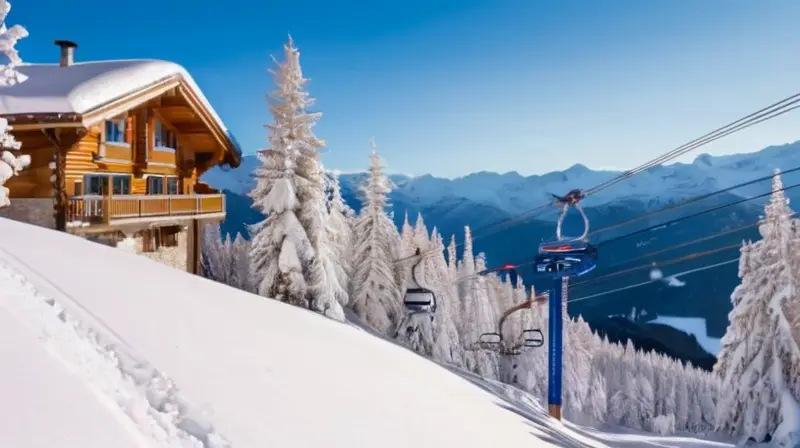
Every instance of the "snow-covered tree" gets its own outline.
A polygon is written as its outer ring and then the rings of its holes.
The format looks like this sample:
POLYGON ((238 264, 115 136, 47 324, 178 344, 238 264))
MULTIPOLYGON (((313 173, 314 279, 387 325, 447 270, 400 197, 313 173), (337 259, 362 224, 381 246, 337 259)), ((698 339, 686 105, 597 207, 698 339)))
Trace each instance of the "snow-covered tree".
POLYGON ((758 442, 769 441, 772 446, 795 446, 800 443, 800 352, 786 314, 786 308, 797 293, 797 280, 794 265, 799 260, 793 250, 796 236, 790 217, 792 213, 784 193, 780 174, 777 169, 773 181, 773 192, 759 227, 762 239, 743 251, 740 266, 741 283, 732 294, 733 309, 729 314, 730 323, 722 340, 723 348, 716 371, 721 377, 721 397, 717 404, 716 427, 744 440, 752 439, 758 442))
POLYGON ((201 260, 201 269, 203 277, 223 283, 225 282, 225 267, 223 263, 223 249, 221 231, 219 224, 209 224, 205 226, 203 237, 201 260))
POLYGON ((386 213, 391 185, 381 166, 381 160, 373 141, 373 147, 370 159, 369 177, 361 187, 363 202, 360 213, 354 224, 353 287, 350 304, 357 315, 371 326, 387 334, 400 321, 402 299, 395 275, 394 264, 399 236, 396 228, 386 213))
POLYGON ((608 413, 608 400, 606 394, 606 381, 602 371, 592 368, 587 387, 587 395, 583 402, 584 404, 583 411, 596 423, 605 423, 608 413))
POLYGON ((11 4, 6 0, 0 0, 0 52, 6 56, 7 62, 4 64, 0 64, 0 86, 8 86, 23 82, 28 78, 17 70, 17 69, 23 62, 15 46, 19 40, 28 36, 28 32, 22 25, 14 25, 9 28, 6 25, 5 21, 11 9, 11 4))
MULTIPOLYGON (((18 40, 28 36, 27 30, 19 25, 15 25, 10 28, 6 27, 5 20, 11 9, 10 3, 6 0, 0 0, 0 50, 9 61, 5 64, 0 64, 0 86, 9 86, 25 81, 27 78, 15 69, 23 62, 15 46, 18 40)), ((30 155, 15 156, 14 152, 20 149, 21 145, 10 132, 12 128, 6 119, 0 117, 0 208, 10 205, 9 191, 5 184, 9 179, 17 174, 30 164, 30 155)))
POLYGON ((344 320, 344 313, 339 301, 347 301, 346 292, 340 283, 336 271, 336 251, 329 238, 332 231, 329 227, 325 190, 325 180, 324 169, 320 160, 321 155, 318 149, 324 146, 324 142, 315 136, 312 129, 322 114, 318 112, 312 113, 307 111, 314 104, 314 100, 305 89, 305 84, 309 81, 303 76, 300 61, 300 54, 291 37, 284 47, 284 60, 276 71, 278 88, 273 96, 280 99, 280 107, 286 107, 279 115, 274 115, 276 125, 282 118, 289 125, 288 133, 283 135, 284 141, 289 143, 295 156, 295 171, 294 184, 298 203, 297 218, 304 229, 311 247, 311 261, 302 264, 308 290, 309 307, 336 320, 344 320))
POLYGON ((346 293, 349 289, 352 272, 352 246, 353 238, 351 225, 351 221, 348 217, 347 212, 348 208, 343 199, 340 185, 338 173, 331 173, 329 179, 331 192, 328 228, 330 235, 329 239, 334 248, 336 263, 336 274, 340 284, 344 292, 339 298, 341 304, 346 306, 349 301, 349 297, 346 293))
POLYGON ((344 312, 338 300, 346 301, 346 293, 339 282, 336 272, 336 253, 329 239, 331 233, 326 202, 324 172, 318 148, 325 144, 313 134, 312 128, 321 114, 306 111, 314 102, 304 87, 308 80, 303 77, 299 59, 299 53, 291 38, 284 48, 284 59, 273 72, 276 87, 269 99, 274 124, 268 126, 270 149, 263 151, 263 165, 254 171, 256 182, 250 195, 254 202, 253 206, 267 216, 266 220, 251 227, 252 240, 250 262, 258 283, 257 290, 259 294, 315 310, 337 320, 344 320, 344 312))
POLYGON ((232 274, 231 286, 235 287, 244 291, 250 292, 254 292, 250 259, 250 242, 241 235, 238 232, 229 249, 231 253, 230 257, 233 276, 232 274))
POLYGON ((266 216, 265 220, 250 227, 251 239, 251 261, 258 294, 303 307, 309 308, 309 286, 305 274, 305 267, 311 265, 315 258, 314 250, 308 234, 298 218, 301 208, 296 185, 308 182, 295 173, 301 147, 310 143, 301 140, 306 137, 304 129, 311 118, 304 110, 307 95, 301 89, 303 80, 291 41, 285 48, 287 60, 272 71, 276 87, 269 99, 270 107, 274 123, 267 126, 270 148, 261 152, 263 164, 254 170, 255 185, 249 195, 253 200, 253 206, 266 216))
POLYGON ((250 263, 250 243, 239 233, 232 241, 229 234, 223 240, 219 224, 206 225, 203 240, 201 258, 201 265, 202 275, 207 278, 247 292, 254 292, 250 263))

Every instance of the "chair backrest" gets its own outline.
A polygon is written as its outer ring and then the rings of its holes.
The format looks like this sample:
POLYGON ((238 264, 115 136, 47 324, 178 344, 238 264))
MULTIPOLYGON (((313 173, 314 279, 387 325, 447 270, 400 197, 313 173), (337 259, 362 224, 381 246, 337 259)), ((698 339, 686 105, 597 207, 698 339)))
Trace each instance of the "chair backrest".
POLYGON ((404 298, 404 304, 408 305, 425 306, 431 306, 435 305, 435 299, 434 294, 430 291, 426 289, 422 288, 411 288, 406 291, 404 298))

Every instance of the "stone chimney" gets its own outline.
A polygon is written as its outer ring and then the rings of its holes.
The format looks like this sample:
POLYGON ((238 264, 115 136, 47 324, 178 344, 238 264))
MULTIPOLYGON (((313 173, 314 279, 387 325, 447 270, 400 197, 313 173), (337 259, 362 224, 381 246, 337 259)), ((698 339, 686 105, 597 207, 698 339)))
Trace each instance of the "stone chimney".
POLYGON ((76 47, 77 49, 77 44, 71 41, 65 40, 57 40, 53 43, 60 47, 60 67, 67 67, 73 65, 74 61, 74 51, 76 47))

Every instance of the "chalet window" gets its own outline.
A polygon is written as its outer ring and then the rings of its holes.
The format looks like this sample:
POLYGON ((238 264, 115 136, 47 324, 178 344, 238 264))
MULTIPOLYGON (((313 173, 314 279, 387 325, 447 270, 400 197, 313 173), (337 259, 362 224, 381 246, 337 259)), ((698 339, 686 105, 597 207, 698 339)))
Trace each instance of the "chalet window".
MULTIPOLYGON (((85 189, 84 194, 89 195, 103 195, 107 187, 107 182, 111 182, 113 189, 113 194, 122 195, 127 195, 131 194, 131 180, 129 175, 108 175, 102 174, 100 175, 86 175, 84 181, 85 189)), ((76 192, 80 182, 76 182, 76 192)))
POLYGON ((74 196, 82 196, 84 193, 84 189, 83 191, 84 186, 83 181, 78 180, 74 182, 74 196))
POLYGON ((156 120, 154 128, 154 150, 174 150, 177 146, 177 142, 175 134, 160 122, 156 120))
POLYGON ((129 195, 131 192, 131 180, 129 176, 113 176, 113 194, 120 195, 129 195))
POLYGON ((145 230, 141 233, 143 243, 142 248, 142 252, 155 252, 164 247, 174 247, 178 246, 178 235, 181 230, 181 226, 171 226, 145 230))
POLYGON ((174 195, 180 194, 178 188, 179 186, 177 177, 168 177, 167 180, 167 194, 174 195))
POLYGON ((160 237, 160 243, 162 247, 174 247, 178 246, 178 235, 182 229, 180 226, 170 226, 166 227, 159 228, 161 234, 160 237))
POLYGON ((164 178, 161 176, 149 176, 147 179, 147 195, 160 195, 164 194, 164 178))
POLYGON ((105 142, 125 144, 129 143, 127 129, 127 119, 125 118, 110 120, 105 121, 105 142))

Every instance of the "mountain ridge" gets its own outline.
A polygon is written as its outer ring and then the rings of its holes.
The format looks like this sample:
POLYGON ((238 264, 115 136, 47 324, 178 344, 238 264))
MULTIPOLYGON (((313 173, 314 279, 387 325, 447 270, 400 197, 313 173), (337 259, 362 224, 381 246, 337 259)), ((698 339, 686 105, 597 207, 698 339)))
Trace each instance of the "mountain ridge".
MULTIPOLYGON (((587 207, 628 199, 644 202, 651 208, 673 201, 734 186, 742 182, 771 175, 775 168, 786 170, 800 166, 800 141, 792 143, 772 146, 751 153, 717 156, 701 153, 690 163, 676 163, 654 166, 588 197, 584 203, 587 207)), ((389 177, 395 185, 394 196, 403 198, 403 202, 419 207, 435 205, 442 197, 462 197, 476 203, 493 206, 509 214, 517 214, 539 206, 549 201, 548 193, 562 194, 574 188, 588 189, 614 178, 622 171, 593 170, 578 162, 565 170, 526 176, 514 171, 503 173, 482 171, 451 179, 437 177, 429 174, 413 177, 395 173, 389 177)), ((241 168, 227 173, 215 168, 204 175, 203 180, 216 188, 242 195, 252 188, 251 171, 261 163, 256 156, 244 156, 241 168)), ((340 174, 340 182, 354 190, 367 173, 340 174)), ((751 185, 735 189, 734 194, 744 197, 762 192, 763 188, 751 185)), ((791 172, 784 181, 800 180, 800 175, 791 172)))

